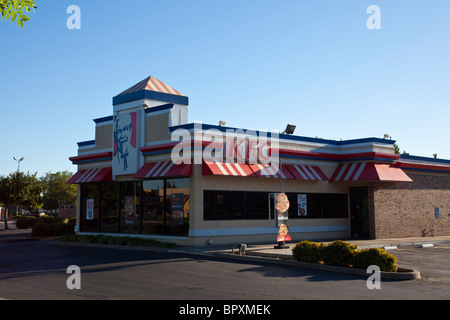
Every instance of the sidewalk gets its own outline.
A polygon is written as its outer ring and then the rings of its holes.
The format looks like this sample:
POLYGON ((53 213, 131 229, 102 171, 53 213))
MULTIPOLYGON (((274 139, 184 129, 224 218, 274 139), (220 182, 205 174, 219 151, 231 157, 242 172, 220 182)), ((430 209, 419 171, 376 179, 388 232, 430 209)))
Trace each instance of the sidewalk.
MULTIPOLYGON (((421 237, 403 238, 381 239, 359 240, 344 240, 350 243, 358 246, 359 249, 371 248, 372 247, 385 248, 386 250, 393 249, 392 247, 412 246, 418 246, 424 244, 450 243, 450 236, 438 236, 434 237, 421 237)), ((290 248, 284 249, 274 249, 275 243, 251 244, 247 244, 246 255, 276 255, 280 257, 288 257, 292 255, 292 250, 298 241, 293 241, 286 244, 290 248)), ((8 223, 9 230, 4 230, 4 221, 0 221, 0 242, 13 241, 35 240, 38 239, 31 236, 31 229, 17 229, 14 221, 8 223)), ((181 252, 209 255, 215 253, 222 253, 231 254, 233 250, 233 244, 208 245, 185 247, 175 249, 181 252)), ((235 253, 239 254, 239 249, 234 249, 235 253)), ((316 241, 319 242, 328 243, 331 241, 316 241)))
POLYGON ((0 221, 0 243, 7 242, 30 241, 39 239, 31 236, 31 229, 17 229, 14 221, 10 222, 7 223, 9 229, 5 231, 5 225, 4 221, 0 221))
MULTIPOLYGON (((405 238, 385 239, 363 240, 343 240, 345 241, 358 246, 359 249, 363 249, 375 247, 390 250, 401 247, 408 246, 418 246, 428 244, 450 243, 450 236, 439 236, 435 237, 419 237, 405 238)), ((265 244, 247 244, 245 252, 246 255, 269 257, 275 258, 288 259, 292 257, 292 250, 298 241, 294 241, 286 244, 290 248, 284 249, 275 249, 274 247, 277 243, 265 244)), ((195 253, 207 255, 224 254, 232 254, 233 250, 233 244, 226 245, 210 245, 185 247, 176 250, 182 251, 188 253, 195 253)), ((239 253, 239 249, 235 248, 234 253, 238 255, 239 253)), ((316 241, 323 243, 328 243, 332 241, 316 241)))

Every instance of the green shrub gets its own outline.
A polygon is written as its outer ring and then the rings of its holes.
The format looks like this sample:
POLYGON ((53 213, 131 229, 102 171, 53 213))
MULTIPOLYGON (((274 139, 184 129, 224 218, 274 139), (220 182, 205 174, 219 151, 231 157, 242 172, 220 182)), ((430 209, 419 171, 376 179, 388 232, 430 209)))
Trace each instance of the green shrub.
POLYGON ((366 269, 371 265, 375 265, 379 267, 381 271, 391 272, 395 272, 397 269, 396 263, 398 259, 393 255, 387 252, 386 250, 378 248, 371 248, 369 249, 357 250, 355 254, 353 266, 357 268, 361 268, 366 269))
POLYGON ((32 230, 32 236, 35 237, 51 237, 60 236, 64 234, 73 234, 74 232, 74 225, 72 224, 60 223, 35 223, 32 230))
POLYGON ((305 240, 300 242, 296 244, 292 251, 293 251, 293 256, 294 260, 299 261, 313 263, 318 263, 322 260, 322 256, 321 251, 325 245, 305 240))
POLYGON ((54 224, 55 223, 63 223, 65 218, 49 216, 48 215, 39 218, 40 223, 54 224))
POLYGON ((60 237, 60 241, 72 242, 91 243, 111 244, 120 245, 139 246, 156 247, 175 248, 176 244, 172 243, 168 243, 162 242, 152 239, 148 239, 136 237, 120 237, 105 235, 87 235, 71 234, 67 234, 60 237))
POLYGON ((26 229, 31 228, 39 221, 36 217, 32 216, 28 216, 30 217, 21 217, 16 220, 16 228, 19 229, 26 229))
POLYGON ((323 262, 328 265, 341 266, 349 266, 353 264, 353 260, 357 246, 340 240, 337 240, 332 242, 326 246, 321 250, 323 262))

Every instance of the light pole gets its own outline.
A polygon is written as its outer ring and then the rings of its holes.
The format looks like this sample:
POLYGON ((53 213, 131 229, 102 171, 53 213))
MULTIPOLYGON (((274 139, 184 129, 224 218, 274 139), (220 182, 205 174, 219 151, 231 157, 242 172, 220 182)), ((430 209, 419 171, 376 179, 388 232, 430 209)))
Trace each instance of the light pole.
MULTIPOLYGON (((22 157, 19 159, 18 160, 16 156, 14 156, 13 159, 18 162, 17 178, 20 178, 18 177, 20 170, 20 162, 24 160, 24 157, 22 157)), ((7 225, 7 213, 5 213, 5 230, 8 229, 9 229, 7 225)), ((16 216, 18 213, 18 206, 16 202, 16 216)))
POLYGON ((18 158, 14 156, 13 159, 17 161, 18 163, 18 168, 17 173, 21 172, 20 171, 20 162, 24 160, 24 157, 23 157, 19 159, 16 159, 18 158))

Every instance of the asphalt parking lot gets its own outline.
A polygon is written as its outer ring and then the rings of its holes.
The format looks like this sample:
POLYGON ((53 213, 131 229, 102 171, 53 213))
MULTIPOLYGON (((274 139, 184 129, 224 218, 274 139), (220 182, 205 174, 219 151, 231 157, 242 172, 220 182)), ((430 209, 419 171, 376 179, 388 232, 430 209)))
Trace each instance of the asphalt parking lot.
POLYGON ((420 248, 419 246, 401 246, 396 250, 389 250, 389 252, 397 257, 399 266, 408 267, 419 270, 421 274, 421 281, 427 281, 442 282, 445 286, 450 286, 450 244, 436 244, 431 247, 420 248))

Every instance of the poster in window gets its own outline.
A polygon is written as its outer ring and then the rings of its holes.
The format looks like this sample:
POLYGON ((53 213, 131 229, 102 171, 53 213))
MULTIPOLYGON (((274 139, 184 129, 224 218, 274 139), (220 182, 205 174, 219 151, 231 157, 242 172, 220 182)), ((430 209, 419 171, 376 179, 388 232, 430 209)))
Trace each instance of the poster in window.
POLYGON ((94 199, 86 199, 86 220, 93 220, 94 218, 94 199))
POLYGON ((184 221, 183 222, 184 214, 184 194, 182 193, 171 194, 171 208, 172 206, 171 221, 172 225, 182 225, 184 221))
POLYGON ((305 194, 299 194, 297 195, 298 205, 298 216, 307 216, 307 195, 305 194))
POLYGON ((134 197, 132 196, 126 196, 124 199, 124 217, 125 225, 132 224, 134 224, 134 197))

